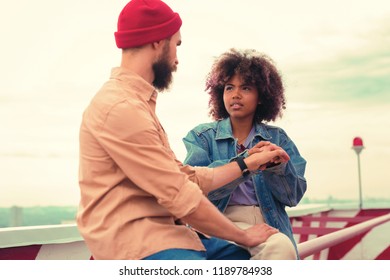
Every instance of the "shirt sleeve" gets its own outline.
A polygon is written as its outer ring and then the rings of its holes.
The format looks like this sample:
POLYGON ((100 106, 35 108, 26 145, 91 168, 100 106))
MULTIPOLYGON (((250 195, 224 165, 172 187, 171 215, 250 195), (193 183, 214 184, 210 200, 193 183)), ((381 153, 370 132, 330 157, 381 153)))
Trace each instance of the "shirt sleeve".
POLYGON ((170 147, 164 132, 156 117, 146 103, 134 101, 124 100, 112 107, 107 116, 103 126, 98 133, 98 139, 100 143, 118 166, 133 183, 147 193, 156 198, 157 202, 165 208, 175 217, 180 218, 189 214, 195 210, 198 206, 202 197, 202 193, 198 185, 190 180, 187 174, 181 171, 170 147))

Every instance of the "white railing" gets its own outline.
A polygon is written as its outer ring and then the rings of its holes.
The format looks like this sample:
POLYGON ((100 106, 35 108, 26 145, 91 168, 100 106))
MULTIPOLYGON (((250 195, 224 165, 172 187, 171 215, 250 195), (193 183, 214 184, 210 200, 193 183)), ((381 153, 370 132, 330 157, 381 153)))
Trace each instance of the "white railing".
POLYGON ((23 246, 28 246, 34 244, 53 244, 68 243, 83 240, 78 231, 76 224, 68 224, 64 225, 33 226, 0 228, 0 248, 18 247, 23 246))

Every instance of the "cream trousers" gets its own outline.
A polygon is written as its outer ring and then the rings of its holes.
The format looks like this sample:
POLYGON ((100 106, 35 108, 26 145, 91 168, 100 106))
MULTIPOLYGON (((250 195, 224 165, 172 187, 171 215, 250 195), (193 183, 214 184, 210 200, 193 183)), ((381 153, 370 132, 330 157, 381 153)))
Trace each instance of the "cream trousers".
MULTIPOLYGON (((251 255, 251 260, 296 260, 297 258, 296 252, 294 247, 292 243, 288 237, 284 233, 279 232, 270 236, 266 241, 267 242, 262 243, 255 247, 247 248, 251 255)), ((255 206, 228 206, 224 214, 233 222, 240 228, 245 229, 255 224, 264 223, 264 220, 259 207, 255 206)))

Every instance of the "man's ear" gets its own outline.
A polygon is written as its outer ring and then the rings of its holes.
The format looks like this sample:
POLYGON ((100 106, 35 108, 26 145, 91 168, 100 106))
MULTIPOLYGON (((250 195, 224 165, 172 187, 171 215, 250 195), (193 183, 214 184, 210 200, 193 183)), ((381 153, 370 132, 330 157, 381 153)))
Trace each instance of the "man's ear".
POLYGON ((158 41, 154 42, 153 41, 152 45, 154 49, 159 49, 162 44, 163 44, 163 40, 158 41))

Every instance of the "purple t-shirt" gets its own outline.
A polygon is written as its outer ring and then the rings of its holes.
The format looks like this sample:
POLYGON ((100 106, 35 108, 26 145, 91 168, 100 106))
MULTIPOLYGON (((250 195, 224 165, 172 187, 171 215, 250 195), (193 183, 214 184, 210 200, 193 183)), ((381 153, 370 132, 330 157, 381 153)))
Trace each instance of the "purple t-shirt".
MULTIPOLYGON (((250 177, 249 179, 240 184, 232 194, 231 198, 229 202, 229 205, 258 205, 252 179, 250 177)), ((252 147, 252 143, 255 133, 254 127, 253 126, 248 136, 243 144, 244 148, 250 148, 252 147)), ((240 147, 237 147, 238 151, 240 147)))

